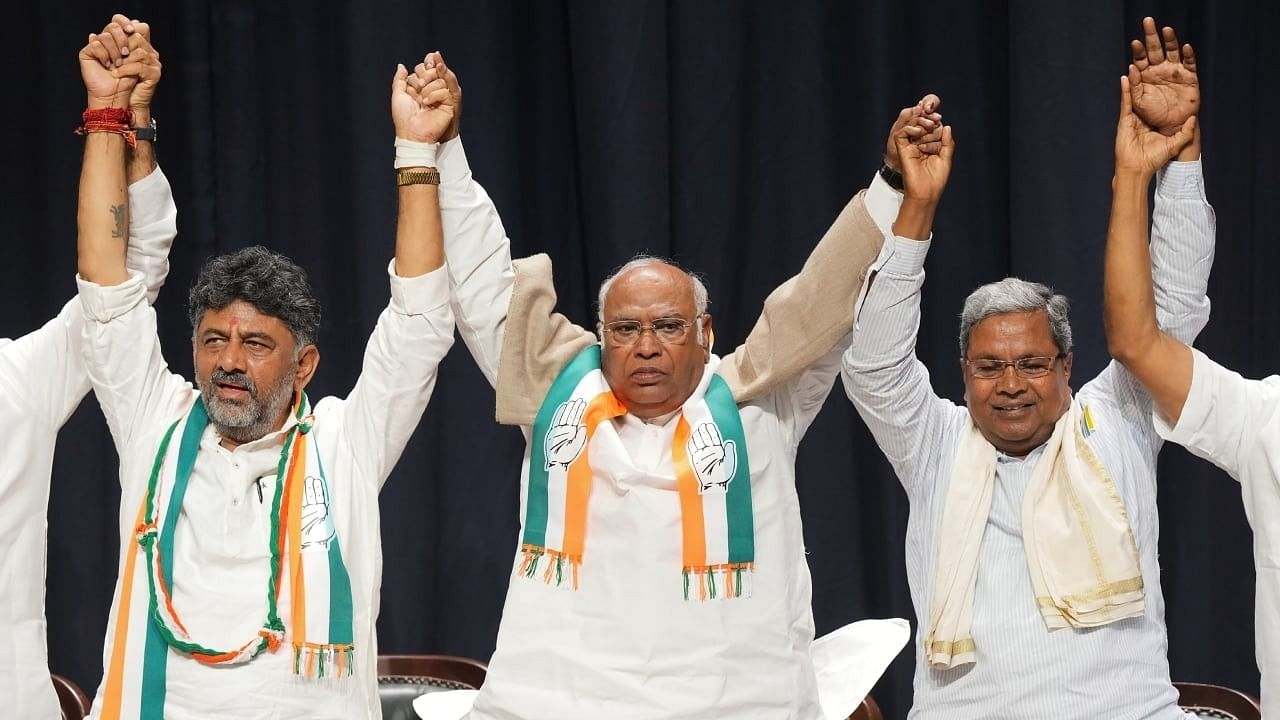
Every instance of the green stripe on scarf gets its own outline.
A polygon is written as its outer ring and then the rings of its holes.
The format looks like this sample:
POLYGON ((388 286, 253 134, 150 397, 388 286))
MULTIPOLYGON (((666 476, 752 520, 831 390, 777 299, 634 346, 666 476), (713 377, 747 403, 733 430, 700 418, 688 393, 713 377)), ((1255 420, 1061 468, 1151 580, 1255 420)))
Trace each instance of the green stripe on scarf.
MULTIPOLYGON (((163 720, 167 679, 168 646, 154 617, 157 611, 154 594, 150 598, 142 681, 140 720, 163 720)), ((181 504, 195 461, 203 431, 207 423, 207 413, 202 402, 197 398, 180 441, 177 474, 174 490, 170 495, 165 518, 176 518, 181 509, 181 504)), ((173 589, 173 545, 176 522, 166 522, 159 536, 159 550, 161 554, 162 574, 167 587, 173 589)), ((163 462, 172 435, 179 421, 168 430, 158 455, 157 466, 153 472, 153 482, 158 482, 158 471, 163 462)))
MULTIPOLYGON (((329 540, 328 551, 330 586, 330 614, 328 642, 332 644, 354 644, 354 612, 350 580, 343 559, 337 533, 329 540)), ((322 480, 332 496, 318 445, 313 435, 311 441, 322 480)))
POLYGON ((735 481, 729 482, 726 495, 728 547, 728 563, 754 563, 754 529, 751 490, 751 476, 746 439, 739 412, 731 391, 724 380, 717 374, 711 378, 704 399, 724 440, 734 442, 736 454, 735 481))
POLYGON ((523 544, 541 548, 546 546, 546 529, 548 513, 548 477, 544 439, 548 431, 556 410, 561 404, 572 398, 574 390, 585 375, 600 367, 600 346, 592 345, 579 353, 557 376, 541 405, 535 420, 530 438, 530 467, 523 544))

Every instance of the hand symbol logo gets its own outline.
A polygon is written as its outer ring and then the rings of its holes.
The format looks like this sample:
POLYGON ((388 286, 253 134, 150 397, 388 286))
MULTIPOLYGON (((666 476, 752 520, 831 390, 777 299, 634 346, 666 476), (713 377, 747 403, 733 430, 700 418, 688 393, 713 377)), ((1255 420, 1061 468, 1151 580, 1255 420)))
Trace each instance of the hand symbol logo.
POLYGON ((305 478, 301 514, 301 550, 316 545, 327 549, 329 540, 334 537, 335 531, 330 516, 329 499, 325 485, 320 478, 309 476, 305 478))
POLYGON ((736 473, 736 443, 731 440, 723 440, 716 426, 711 423, 703 423, 694 430, 686 444, 686 449, 699 481, 699 494, 727 493, 727 486, 733 480, 736 473))
POLYGON ((546 460, 546 471, 558 466, 566 470, 582 451, 585 445, 587 433, 582 421, 587 405, 583 399, 575 398, 561 404, 555 411, 551 425, 546 435, 544 445, 546 460))

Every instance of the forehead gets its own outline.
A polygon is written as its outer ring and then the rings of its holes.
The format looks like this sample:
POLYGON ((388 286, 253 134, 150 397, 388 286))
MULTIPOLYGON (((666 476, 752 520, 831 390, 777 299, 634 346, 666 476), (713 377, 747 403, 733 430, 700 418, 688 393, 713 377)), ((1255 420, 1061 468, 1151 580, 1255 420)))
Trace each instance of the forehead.
POLYGON ((969 341, 969 354, 970 358, 985 357, 1008 359, 1031 356, 1056 356, 1059 351, 1052 335, 1048 314, 1043 311, 995 314, 982 320, 972 328, 969 341))
POLYGON ((695 306, 692 282, 686 273, 667 264, 655 262, 630 269, 614 279, 608 290, 603 307, 603 314, 607 320, 620 316, 632 318, 657 317, 674 313, 690 317, 695 313, 695 306))
POLYGON ((280 318, 264 313, 252 304, 242 300, 236 300, 222 308, 205 310, 199 323, 198 332, 216 331, 228 334, 235 332, 247 333, 248 332, 263 333, 276 337, 283 338, 291 335, 289 329, 280 318))

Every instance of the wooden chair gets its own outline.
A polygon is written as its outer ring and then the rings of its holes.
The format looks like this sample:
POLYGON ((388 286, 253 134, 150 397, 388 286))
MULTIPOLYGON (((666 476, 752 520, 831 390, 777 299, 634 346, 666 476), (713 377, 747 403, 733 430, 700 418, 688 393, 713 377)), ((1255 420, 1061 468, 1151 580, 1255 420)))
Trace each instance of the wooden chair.
POLYGON ((485 679, 487 667, 484 663, 466 658, 443 655, 383 655, 378 657, 377 665, 379 694, 384 720, 419 720, 412 707, 413 700, 429 692, 459 689, 479 689, 485 679))
POLYGON ((849 720, 883 720, 883 716, 878 706, 869 694, 863 701, 856 711, 850 716, 849 720))
POLYGON ((1202 718, 1212 718, 1226 720, 1261 720, 1261 708, 1258 700, 1247 693, 1221 686, 1197 683, 1175 682, 1174 686, 1179 692, 1179 705, 1185 710, 1193 713, 1202 718))
POLYGON ((66 678, 56 674, 50 674, 60 704, 63 720, 82 720, 89 715, 91 707, 91 701, 81 689, 73 682, 66 678))

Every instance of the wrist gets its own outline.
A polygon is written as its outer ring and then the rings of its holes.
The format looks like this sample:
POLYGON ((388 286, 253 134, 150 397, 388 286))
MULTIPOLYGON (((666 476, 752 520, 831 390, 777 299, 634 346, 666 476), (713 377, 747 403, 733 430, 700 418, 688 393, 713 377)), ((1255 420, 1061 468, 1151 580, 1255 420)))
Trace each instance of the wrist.
POLYGON ((133 126, 136 128, 142 128, 149 127, 151 120, 151 113, 149 105, 130 105, 129 108, 132 113, 133 119, 133 126))
POLYGON ((433 142, 426 142, 410 139, 397 135, 394 142, 395 150, 395 161, 394 166, 398 169, 416 167, 424 167, 431 168, 436 166, 436 157, 439 143, 433 142))
POLYGON ((914 240, 925 240, 929 238, 938 201, 917 198, 905 197, 899 211, 898 216, 893 225, 893 231, 895 235, 914 240))
POLYGON ((940 200, 940 196, 936 196, 917 194, 913 194, 909 187, 904 192, 904 198, 903 202, 904 206, 909 206, 916 210, 922 211, 927 209, 930 212, 935 211, 940 200))
POLYGON ((105 98, 96 97, 91 95, 87 99, 86 105, 87 109, 98 110, 116 108, 128 108, 127 96, 123 97, 118 96, 105 98))
POLYGON ((1114 172, 1113 181, 1113 188, 1126 185, 1140 185, 1144 187, 1148 184, 1155 173, 1155 171, 1144 166, 1140 167, 1133 167, 1117 164, 1114 172))
POLYGON ((890 187, 899 192, 903 192, 904 188, 904 179, 901 173, 890 161, 887 156, 884 162, 878 172, 879 175, 890 187))

